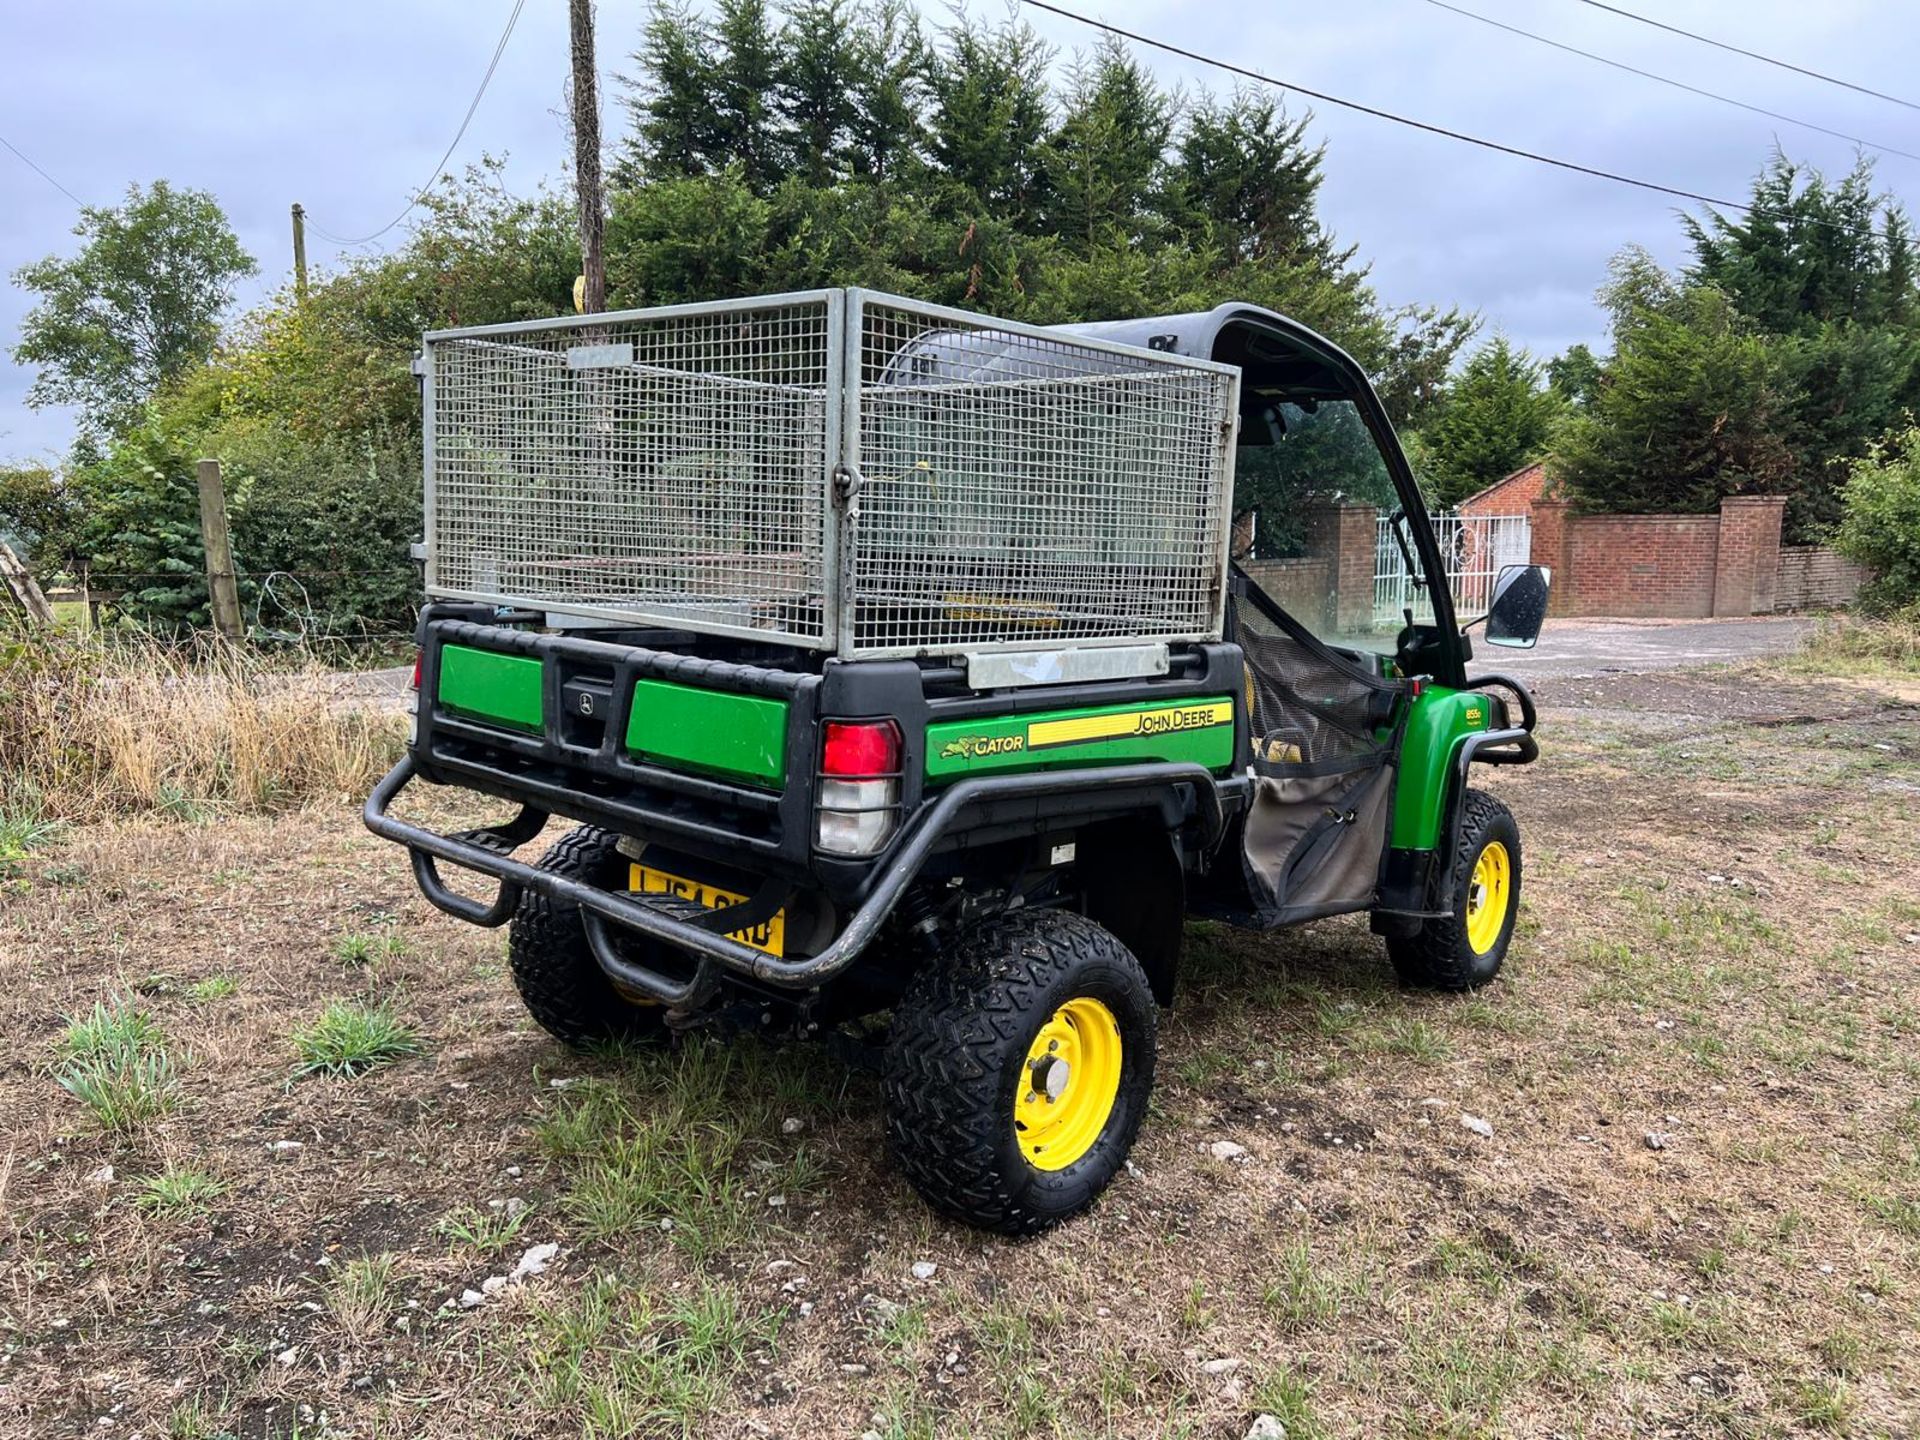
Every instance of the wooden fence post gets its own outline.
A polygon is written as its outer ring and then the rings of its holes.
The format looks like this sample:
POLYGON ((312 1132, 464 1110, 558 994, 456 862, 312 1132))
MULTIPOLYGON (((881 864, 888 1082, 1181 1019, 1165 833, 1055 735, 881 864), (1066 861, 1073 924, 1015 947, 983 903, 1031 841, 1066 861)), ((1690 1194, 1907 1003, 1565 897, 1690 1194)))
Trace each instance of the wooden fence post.
POLYGON ((243 628, 232 555, 220 462, 211 458, 198 461, 197 475, 202 534, 213 621, 216 631, 227 640, 242 639, 243 628))
POLYGON ((32 623, 51 628, 54 622, 52 609, 31 573, 12 548, 5 541, 0 541, 0 595, 17 603, 32 623))

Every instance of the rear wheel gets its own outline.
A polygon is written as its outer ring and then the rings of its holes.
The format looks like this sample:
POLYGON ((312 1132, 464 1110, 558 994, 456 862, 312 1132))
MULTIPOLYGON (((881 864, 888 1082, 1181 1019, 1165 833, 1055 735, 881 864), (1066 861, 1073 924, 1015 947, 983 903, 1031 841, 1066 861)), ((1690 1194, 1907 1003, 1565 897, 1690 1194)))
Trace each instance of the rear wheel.
MULTIPOLYGON (((665 1012, 658 1004, 627 999, 610 981, 593 956, 577 906, 556 901, 529 890, 523 893, 509 929, 509 960, 515 984, 530 1014, 551 1035, 576 1049, 612 1039, 656 1039, 666 1035, 665 1012)), ((540 869, 608 890, 626 890, 630 861, 618 852, 616 835, 593 827, 578 827, 556 842, 538 864, 540 869)))
POLYGON ((936 1209, 977 1226, 1012 1234, 1035 1234, 1088 1207, 1123 1165, 1145 1113, 1153 1076, 1157 1015, 1149 983, 1137 960, 1113 935, 1079 914, 1039 909, 997 917, 964 931, 951 953, 917 977, 895 1009, 884 1069, 890 1146, 909 1183, 936 1209))
POLYGON ((1522 861, 1518 828, 1507 806, 1487 792, 1471 789, 1465 793, 1458 838, 1443 891, 1452 913, 1444 918, 1428 919, 1413 936, 1388 938, 1387 946, 1396 971, 1405 984, 1457 992, 1482 986, 1498 975, 1510 943, 1520 897, 1522 861))

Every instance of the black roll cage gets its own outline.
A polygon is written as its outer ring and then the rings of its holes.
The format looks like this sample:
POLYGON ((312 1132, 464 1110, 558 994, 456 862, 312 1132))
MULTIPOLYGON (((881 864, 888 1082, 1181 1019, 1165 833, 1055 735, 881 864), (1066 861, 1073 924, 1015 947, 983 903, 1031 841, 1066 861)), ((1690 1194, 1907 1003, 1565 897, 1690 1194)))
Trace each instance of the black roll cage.
POLYGON ((1354 402, 1385 463, 1406 521, 1408 535, 1427 578, 1437 641, 1433 680, 1452 688, 1465 688, 1468 648, 1458 626, 1453 599, 1424 498, 1389 418, 1364 369, 1349 355, 1317 332, 1276 312, 1251 304, 1227 303, 1209 312, 1059 327, 1065 331, 1241 366, 1244 377, 1249 365, 1233 353, 1235 339, 1264 336, 1282 343, 1338 381, 1337 397, 1354 402))

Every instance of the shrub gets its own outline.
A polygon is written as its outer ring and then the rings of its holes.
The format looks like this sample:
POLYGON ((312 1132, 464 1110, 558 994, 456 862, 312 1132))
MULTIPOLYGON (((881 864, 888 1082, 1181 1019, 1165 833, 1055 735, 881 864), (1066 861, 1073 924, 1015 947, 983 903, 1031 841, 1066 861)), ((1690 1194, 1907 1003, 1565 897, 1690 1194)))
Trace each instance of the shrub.
POLYGON ((1891 433, 1853 465, 1842 493, 1843 515, 1833 543, 1844 555, 1875 572, 1860 596, 1861 609, 1881 614, 1920 607, 1920 426, 1891 433))

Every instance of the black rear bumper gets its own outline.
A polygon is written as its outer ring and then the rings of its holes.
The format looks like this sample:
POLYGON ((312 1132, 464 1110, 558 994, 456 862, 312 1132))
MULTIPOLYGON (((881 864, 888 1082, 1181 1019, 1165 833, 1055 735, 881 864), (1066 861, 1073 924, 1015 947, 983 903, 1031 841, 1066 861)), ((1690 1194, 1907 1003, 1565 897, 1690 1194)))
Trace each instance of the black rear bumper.
POLYGON ((600 889, 519 861, 507 852, 537 835, 549 816, 528 804, 513 821, 487 830, 445 835, 392 817, 390 806, 418 772, 412 756, 402 759, 369 796, 363 816, 372 833, 407 847, 418 886, 431 904, 479 926, 498 926, 510 919, 524 890, 579 907, 596 962, 616 981, 673 1006, 692 1006, 710 994, 725 972, 785 989, 813 989, 846 969, 865 951, 938 841, 960 821, 1013 820, 1050 799, 1099 791, 1104 802, 1160 806, 1201 831, 1195 841, 1205 849, 1217 843, 1226 825, 1215 777, 1197 763, 1149 763, 1070 771, 970 777, 954 783, 912 814, 884 855, 872 863, 853 913, 828 947, 813 956, 775 957, 727 936, 771 914, 795 888, 775 877, 739 906, 707 912, 694 921, 648 904, 646 896, 600 889), (613 943, 618 930, 658 942, 689 956, 696 965, 691 979, 677 979, 633 963, 613 943), (440 862, 456 864, 499 882, 491 902, 470 899, 449 889, 438 874, 440 862))

